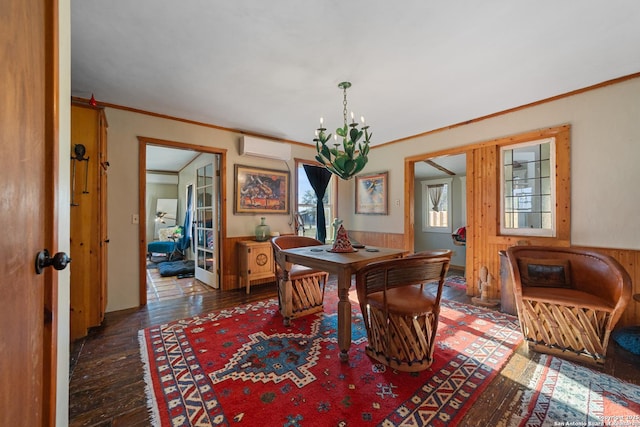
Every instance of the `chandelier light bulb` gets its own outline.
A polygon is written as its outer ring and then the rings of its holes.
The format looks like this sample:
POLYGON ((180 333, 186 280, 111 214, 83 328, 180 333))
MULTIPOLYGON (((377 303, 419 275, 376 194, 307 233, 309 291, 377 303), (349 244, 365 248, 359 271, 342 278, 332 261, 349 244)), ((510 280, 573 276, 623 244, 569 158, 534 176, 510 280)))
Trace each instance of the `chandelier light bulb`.
POLYGON ((314 140, 317 152, 316 160, 322 164, 332 173, 342 179, 349 180, 363 169, 367 162, 371 135, 368 130, 370 126, 365 126, 365 120, 361 115, 362 128, 356 123, 354 111, 350 111, 351 125, 347 121, 347 89, 351 87, 351 82, 342 82, 337 85, 343 91, 343 126, 335 129, 334 142, 332 149, 327 144, 333 134, 325 133, 324 118, 320 117, 320 128, 316 130, 314 140), (338 144, 338 136, 342 138, 342 144, 338 144))

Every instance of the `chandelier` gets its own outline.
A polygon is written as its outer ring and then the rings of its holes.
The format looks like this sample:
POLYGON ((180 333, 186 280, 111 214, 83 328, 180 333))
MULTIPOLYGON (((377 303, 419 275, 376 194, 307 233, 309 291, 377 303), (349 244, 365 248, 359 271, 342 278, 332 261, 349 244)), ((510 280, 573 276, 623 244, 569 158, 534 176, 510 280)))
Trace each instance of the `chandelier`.
POLYGON ((367 155, 370 149, 369 145, 371 136, 368 131, 369 126, 365 124, 365 119, 361 115, 362 129, 360 130, 354 118, 354 113, 351 111, 351 123, 347 124, 347 89, 352 86, 350 82, 342 82, 337 85, 343 90, 343 127, 335 130, 334 141, 331 148, 327 143, 331 138, 331 133, 325 133, 324 122, 322 116, 320 119, 320 126, 315 133, 316 138, 313 140, 316 144, 317 154, 315 158, 322 164, 332 173, 336 175, 341 179, 348 180, 363 169, 368 160, 367 155), (342 145, 338 141, 338 136, 342 138, 342 145), (364 140, 359 142, 363 136, 364 140))

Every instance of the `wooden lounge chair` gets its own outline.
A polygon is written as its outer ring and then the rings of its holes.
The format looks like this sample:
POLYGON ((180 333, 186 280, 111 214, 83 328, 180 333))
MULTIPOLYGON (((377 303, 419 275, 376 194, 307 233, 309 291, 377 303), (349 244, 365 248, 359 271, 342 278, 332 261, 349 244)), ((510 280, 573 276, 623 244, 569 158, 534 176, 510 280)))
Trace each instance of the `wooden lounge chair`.
POLYGON ((510 264, 517 310, 523 335, 532 350, 598 365, 604 364, 610 334, 631 299, 631 279, 625 269, 613 258, 593 251, 570 248, 533 246, 515 246, 507 249, 506 253, 510 264))

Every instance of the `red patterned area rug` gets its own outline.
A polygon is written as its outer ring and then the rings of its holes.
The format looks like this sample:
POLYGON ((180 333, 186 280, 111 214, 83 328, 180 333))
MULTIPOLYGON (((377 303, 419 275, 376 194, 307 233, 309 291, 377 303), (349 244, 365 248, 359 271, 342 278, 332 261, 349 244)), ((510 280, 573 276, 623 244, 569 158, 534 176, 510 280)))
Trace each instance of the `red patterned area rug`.
POLYGON ((640 386, 625 382, 605 374, 559 358, 543 355, 525 393, 521 410, 511 420, 509 425, 523 427, 562 426, 640 426, 640 386))
POLYGON ((295 319, 290 327, 284 327, 275 299, 202 315, 142 330, 139 334, 149 405, 153 424, 157 426, 208 426, 212 425, 277 426, 359 426, 367 425, 394 426, 435 426, 456 425, 505 363, 522 339, 515 317, 473 306, 443 301, 434 362, 430 369, 419 373, 398 372, 373 362, 364 352, 366 334, 357 302, 353 302, 352 344, 348 363, 340 362, 337 341, 336 292, 334 288, 326 291, 324 312, 295 319))

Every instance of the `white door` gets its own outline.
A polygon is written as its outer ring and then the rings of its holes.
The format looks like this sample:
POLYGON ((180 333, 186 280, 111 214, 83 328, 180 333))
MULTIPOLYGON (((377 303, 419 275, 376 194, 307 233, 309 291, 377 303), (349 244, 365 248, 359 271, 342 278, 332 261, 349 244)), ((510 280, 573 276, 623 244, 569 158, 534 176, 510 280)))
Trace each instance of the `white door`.
POLYGON ((217 279, 218 261, 218 241, 217 230, 218 226, 217 213, 217 175, 215 166, 213 162, 197 168, 196 173, 195 210, 195 278, 216 289, 220 286, 217 279))

